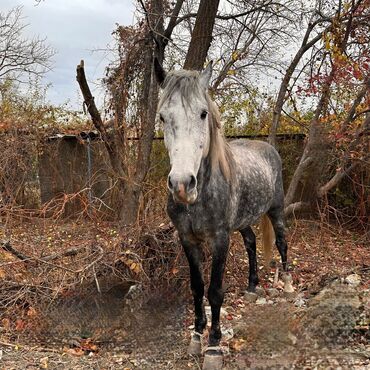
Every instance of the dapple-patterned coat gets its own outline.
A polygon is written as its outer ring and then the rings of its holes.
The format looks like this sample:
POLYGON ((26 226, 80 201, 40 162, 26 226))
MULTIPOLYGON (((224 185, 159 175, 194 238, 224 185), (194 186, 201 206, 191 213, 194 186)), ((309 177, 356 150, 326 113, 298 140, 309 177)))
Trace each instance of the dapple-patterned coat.
POLYGON ((160 119, 163 123, 165 143, 170 157, 171 169, 167 179, 170 192, 167 209, 170 217, 177 230, 190 266, 191 286, 194 298, 195 314, 195 328, 188 351, 193 354, 200 354, 201 350, 200 337, 206 327, 206 317, 203 303, 204 285, 201 267, 202 255, 202 243, 207 240, 212 248, 212 269, 208 297, 211 306, 212 320, 209 336, 209 346, 206 351, 203 369, 219 368, 222 364, 222 354, 218 346, 221 338, 220 321, 220 311, 224 296, 222 282, 229 245, 230 233, 236 230, 241 232, 249 258, 249 268, 248 291, 254 292, 258 283, 256 253, 256 237, 250 226, 266 214, 270 221, 264 222, 265 248, 270 249, 275 232, 276 245, 281 255, 284 271, 287 267, 287 245, 284 237, 283 202, 284 197, 280 156, 274 148, 265 142, 248 140, 237 140, 227 143, 221 132, 219 112, 215 104, 208 95, 208 86, 212 70, 211 63, 202 73, 183 70, 166 73, 156 60, 155 68, 158 80, 163 89, 158 111, 160 119))

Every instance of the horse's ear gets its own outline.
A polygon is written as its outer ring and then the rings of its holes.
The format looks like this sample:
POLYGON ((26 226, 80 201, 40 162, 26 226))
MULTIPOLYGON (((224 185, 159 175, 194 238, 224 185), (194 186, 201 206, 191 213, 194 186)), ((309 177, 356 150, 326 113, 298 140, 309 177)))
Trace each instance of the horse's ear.
POLYGON ((210 61, 210 62, 205 69, 201 72, 200 77, 200 81, 201 85, 208 89, 210 80, 212 75, 213 65, 213 61, 210 61))
POLYGON ((162 85, 166 77, 166 73, 158 59, 155 56, 154 63, 154 68, 157 81, 159 85, 162 85))

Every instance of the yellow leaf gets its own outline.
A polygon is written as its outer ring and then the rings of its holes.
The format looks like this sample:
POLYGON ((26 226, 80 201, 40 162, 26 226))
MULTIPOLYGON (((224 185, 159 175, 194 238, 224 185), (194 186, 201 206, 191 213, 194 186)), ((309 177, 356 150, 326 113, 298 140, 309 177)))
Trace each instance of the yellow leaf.
POLYGON ((133 271, 137 274, 139 274, 141 272, 142 268, 140 263, 136 263, 135 269, 133 271))
POLYGON ((234 51, 232 54, 232 60, 235 61, 237 60, 239 55, 238 51, 234 51))
POLYGON ((41 358, 40 361, 40 367, 44 369, 47 369, 48 367, 48 357, 43 357, 45 358, 41 358))

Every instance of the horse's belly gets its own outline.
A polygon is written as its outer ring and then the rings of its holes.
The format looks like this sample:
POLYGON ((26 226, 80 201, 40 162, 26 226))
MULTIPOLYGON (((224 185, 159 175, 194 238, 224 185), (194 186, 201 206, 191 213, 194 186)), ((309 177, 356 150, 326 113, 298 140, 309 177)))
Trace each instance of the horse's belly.
POLYGON ((234 230, 239 230, 256 223, 261 216, 268 211, 273 201, 275 193, 274 188, 273 179, 265 176, 260 177, 262 178, 257 179, 253 182, 254 186, 250 183, 246 183, 241 188, 239 196, 235 199, 235 203, 234 207, 235 211, 232 218, 233 220, 231 227, 234 230))

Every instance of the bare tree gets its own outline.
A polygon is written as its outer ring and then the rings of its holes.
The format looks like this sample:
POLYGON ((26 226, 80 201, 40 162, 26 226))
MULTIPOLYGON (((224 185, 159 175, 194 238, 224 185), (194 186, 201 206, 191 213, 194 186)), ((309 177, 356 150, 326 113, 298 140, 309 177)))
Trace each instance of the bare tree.
MULTIPOLYGON (((364 142, 369 133, 369 117, 361 118, 366 110, 355 115, 356 109, 364 98, 369 95, 369 80, 367 63, 363 64, 363 71, 360 75, 360 79, 365 80, 360 84, 353 83, 353 79, 349 73, 351 67, 355 71, 360 66, 364 55, 366 61, 369 44, 369 39, 361 35, 368 35, 370 15, 368 6, 364 0, 353 1, 348 8, 342 8, 342 1, 334 2, 329 9, 335 9, 335 14, 328 18, 331 24, 323 36, 323 45, 313 52, 310 62, 311 73, 315 70, 316 77, 318 84, 319 98, 310 123, 307 139, 303 154, 293 176, 285 198, 286 214, 301 210, 311 205, 335 186, 362 160, 368 160, 368 154, 354 155, 357 150, 361 150, 360 144, 364 142), (330 158, 329 150, 331 146, 325 119, 329 114, 333 105, 331 98, 333 86, 339 85, 342 79, 351 87, 352 93, 355 92, 352 104, 338 131, 342 134, 356 118, 357 122, 351 132, 346 132, 349 143, 340 155, 336 174, 323 184, 324 172, 330 158), (317 68, 317 60, 321 61, 317 68)), ((321 14, 320 6, 316 11, 321 14)), ((277 127, 273 127, 273 134, 277 127)), ((334 161, 338 161, 337 154, 334 161)))
POLYGON ((44 39, 36 37, 29 39, 24 35, 24 31, 27 26, 22 17, 22 7, 18 6, 7 12, 0 12, 0 80, 9 79, 20 81, 23 74, 29 74, 38 76, 42 75, 50 69, 51 63, 51 58, 55 52, 46 44, 44 39))
POLYGON ((154 75, 153 62, 155 57, 163 61, 165 49, 170 39, 178 15, 184 0, 178 0, 172 9, 165 9, 165 2, 161 0, 156 0, 148 2, 139 1, 143 15, 136 25, 125 27, 119 26, 115 32, 118 48, 118 60, 107 68, 107 76, 105 81, 110 97, 110 109, 113 113, 113 131, 108 134, 88 88, 82 65, 77 66, 77 78, 95 127, 100 133, 109 155, 114 177, 118 179, 118 190, 116 200, 116 208, 119 214, 119 218, 123 223, 128 224, 135 222, 137 218, 142 191, 150 165, 150 157, 155 130, 155 120, 159 89, 154 75), (128 136, 136 137, 135 146, 128 142, 128 136), (166 15, 169 15, 167 26, 164 27, 166 15))
POLYGON ((274 107, 273 116, 269 137, 269 142, 276 147, 276 136, 280 121, 282 110, 287 97, 287 93, 292 76, 305 53, 309 50, 322 39, 325 29, 320 30, 313 36, 311 36, 316 27, 326 23, 330 23, 326 30, 330 27, 331 23, 329 18, 319 16, 319 19, 311 19, 309 22, 301 44, 294 57, 285 72, 274 107))

